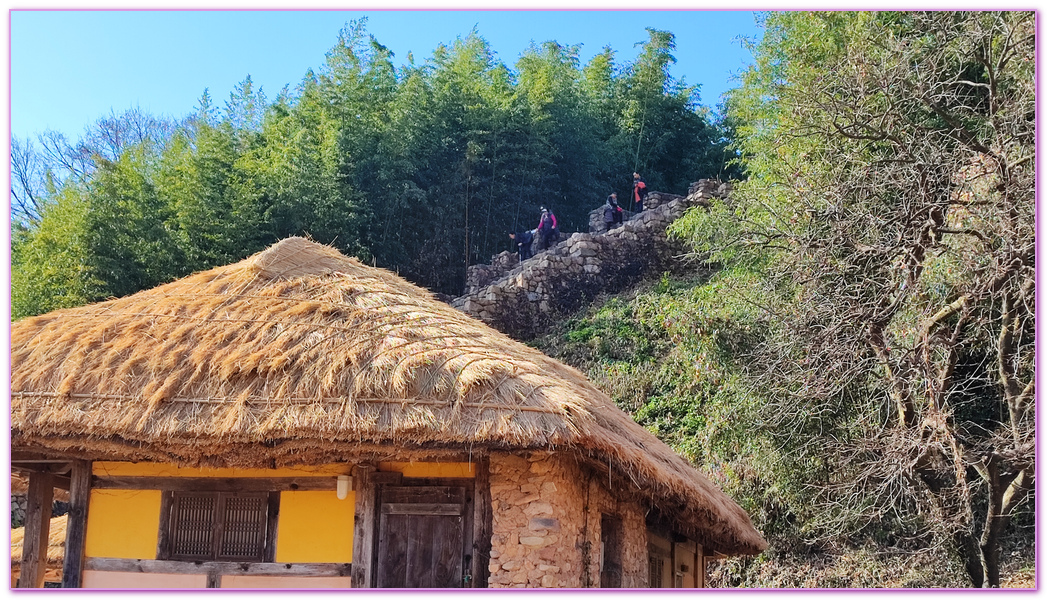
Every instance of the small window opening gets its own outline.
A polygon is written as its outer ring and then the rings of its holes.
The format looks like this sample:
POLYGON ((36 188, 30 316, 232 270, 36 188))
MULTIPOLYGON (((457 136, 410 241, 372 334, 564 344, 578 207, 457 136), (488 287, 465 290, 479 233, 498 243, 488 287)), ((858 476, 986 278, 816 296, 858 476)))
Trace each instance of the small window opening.
POLYGON ((603 514, 601 518, 601 549, 600 572, 600 584, 602 588, 622 588, 622 561, 624 533, 622 521, 619 517, 603 514))

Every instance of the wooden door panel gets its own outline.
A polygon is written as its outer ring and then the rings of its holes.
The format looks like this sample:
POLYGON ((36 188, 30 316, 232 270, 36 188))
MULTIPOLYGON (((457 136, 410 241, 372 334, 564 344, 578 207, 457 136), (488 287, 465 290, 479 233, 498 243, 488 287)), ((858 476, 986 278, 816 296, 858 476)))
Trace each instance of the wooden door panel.
POLYGON ((462 581, 464 512, 466 495, 464 487, 446 486, 420 486, 416 487, 385 487, 380 494, 377 569, 377 586, 418 588, 461 587, 462 581))
POLYGON ((432 567, 433 579, 433 587, 462 587, 462 566, 463 525, 461 517, 442 517, 434 522, 434 538, 441 542, 433 547, 433 563, 432 567))
POLYGON ((375 586, 385 588, 393 588, 406 587, 408 535, 410 528, 408 524, 409 515, 390 515, 382 514, 379 531, 378 570, 375 586))

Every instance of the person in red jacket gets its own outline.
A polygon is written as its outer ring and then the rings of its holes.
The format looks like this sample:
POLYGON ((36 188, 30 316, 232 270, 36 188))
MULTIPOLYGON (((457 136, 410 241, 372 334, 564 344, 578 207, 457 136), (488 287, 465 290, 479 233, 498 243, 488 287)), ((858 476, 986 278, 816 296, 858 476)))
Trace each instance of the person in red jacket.
POLYGON ((638 173, 634 172, 633 175, 633 180, 634 202, 636 207, 635 212, 642 212, 644 208, 643 204, 648 192, 645 182, 638 173))
POLYGON ((539 224, 537 229, 542 243, 542 250, 548 249, 554 245, 558 239, 558 230, 557 221, 553 212, 542 206, 539 224))

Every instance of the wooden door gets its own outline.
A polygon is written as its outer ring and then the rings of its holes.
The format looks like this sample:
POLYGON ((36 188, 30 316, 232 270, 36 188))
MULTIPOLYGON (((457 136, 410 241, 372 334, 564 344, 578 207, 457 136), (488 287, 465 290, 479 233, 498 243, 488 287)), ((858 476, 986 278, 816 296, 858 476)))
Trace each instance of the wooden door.
POLYGON ((462 587, 464 578, 463 551, 465 522, 466 488, 457 486, 431 486, 389 487, 383 486, 380 493, 376 587, 386 588, 439 588, 462 587))

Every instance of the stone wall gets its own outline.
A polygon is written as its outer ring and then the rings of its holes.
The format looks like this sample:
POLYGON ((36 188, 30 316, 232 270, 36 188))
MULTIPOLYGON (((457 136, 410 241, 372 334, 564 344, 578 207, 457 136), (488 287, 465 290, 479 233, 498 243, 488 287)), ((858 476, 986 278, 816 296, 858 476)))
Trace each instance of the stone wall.
POLYGON ((617 501, 596 476, 566 455, 537 452, 527 456, 492 453, 490 465, 491 504, 493 529, 489 585, 493 588, 518 587, 569 588, 600 587, 599 560, 601 514, 609 514, 621 519, 623 526, 622 562, 624 566, 621 587, 643 587, 647 585, 647 535, 643 509, 637 502, 617 501))
MULTIPOLYGON (((686 197, 664 192, 658 192, 652 191, 648 195, 645 201, 645 210, 650 210, 655 209, 675 199, 680 199, 686 197)), ((602 233, 608 230, 604 221, 604 204, 589 212, 589 233, 602 233)), ((623 210, 623 221, 633 218, 640 213, 634 213, 626 208, 633 205, 631 198, 626 198, 624 202, 619 198, 619 205, 623 210)))
POLYGON ((556 315, 574 312, 600 293, 614 293, 627 288, 651 273, 663 272, 675 264, 674 257, 686 251, 681 243, 667 240, 666 227, 693 206, 707 206, 711 196, 726 197, 731 185, 711 180, 703 180, 692 185, 687 197, 653 192, 647 197, 654 198, 654 208, 639 213, 610 231, 593 233, 575 233, 552 248, 520 263, 506 253, 496 256, 491 265, 474 267, 465 295, 451 301, 451 305, 514 337, 530 337, 545 330, 556 315))
POLYGON ((520 264, 518 252, 505 251, 493 256, 490 264, 472 265, 467 268, 466 287, 464 294, 473 294, 505 274, 520 264))
POLYGON ((611 515, 621 520, 623 528, 622 546, 620 550, 623 570, 620 588, 636 588, 649 587, 648 578, 648 552, 647 529, 645 519, 646 511, 642 506, 634 502, 621 500, 612 495, 599 477, 589 477, 588 482, 587 544, 592 550, 589 554, 589 569, 592 579, 591 587, 600 587, 600 556, 599 549, 603 533, 600 529, 602 515, 611 515))
POLYGON ((583 489, 569 476, 573 470, 561 459, 545 453, 536 453, 528 458, 509 454, 492 454, 490 462, 492 525, 493 529, 489 587, 518 587, 573 588, 582 586, 584 563, 580 543, 584 519, 580 507, 584 505, 583 489))

